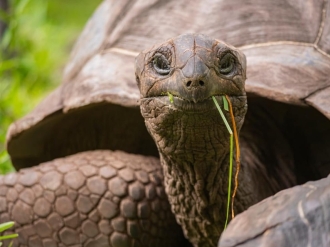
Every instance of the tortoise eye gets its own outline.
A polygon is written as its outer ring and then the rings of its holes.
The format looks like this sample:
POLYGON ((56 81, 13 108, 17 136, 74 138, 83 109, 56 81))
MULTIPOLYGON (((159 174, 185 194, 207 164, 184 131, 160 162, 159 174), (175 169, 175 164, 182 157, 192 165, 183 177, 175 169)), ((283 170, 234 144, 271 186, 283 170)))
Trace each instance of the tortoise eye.
POLYGON ((156 72, 160 74, 161 75, 166 75, 170 73, 170 63, 166 57, 162 54, 160 53, 156 53, 153 58, 152 61, 153 68, 157 71, 156 72))
POLYGON ((231 73, 235 70, 236 61, 234 55, 230 53, 227 53, 220 59, 219 64, 219 70, 221 74, 227 75, 231 73))

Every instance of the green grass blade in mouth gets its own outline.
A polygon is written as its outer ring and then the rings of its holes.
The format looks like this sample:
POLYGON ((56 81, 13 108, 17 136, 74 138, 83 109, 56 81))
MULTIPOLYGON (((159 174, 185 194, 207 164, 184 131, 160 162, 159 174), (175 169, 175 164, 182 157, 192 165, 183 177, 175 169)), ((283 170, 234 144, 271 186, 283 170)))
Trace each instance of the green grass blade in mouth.
POLYGON ((228 111, 229 111, 228 100, 227 102, 226 96, 222 96, 224 107, 225 110, 228 111))
POLYGON ((228 186, 227 202, 226 215, 226 219, 224 229, 226 229, 228 223, 230 207, 231 191, 232 177, 233 159, 233 134, 231 134, 230 137, 230 160, 229 169, 228 186))
POLYGON ((222 110, 221 109, 217 101, 213 95, 212 98, 220 114, 223 121, 224 122, 229 133, 230 134, 232 135, 233 133, 231 127, 230 127, 228 122, 225 117, 222 110))
POLYGON ((235 217, 234 206, 235 197, 237 192, 239 183, 238 178, 239 173, 240 169, 240 147, 238 137, 237 129, 235 121, 235 118, 233 110, 232 104, 229 97, 226 95, 224 96, 227 101, 229 106, 229 110, 232 122, 233 133, 235 142, 236 152, 236 160, 235 158, 236 164, 236 168, 234 185, 235 183, 234 189, 232 195, 231 205, 232 213, 232 219, 235 217))
MULTIPOLYGON (((212 98, 219 112, 222 119, 225 124, 228 131, 230 135, 230 153, 229 162, 228 187, 227 202, 226 215, 226 219, 224 229, 226 229, 228 223, 230 207, 231 191, 232 170, 233 156, 233 134, 232 130, 229 125, 229 124, 224 115, 217 101, 213 95, 212 98)), ((228 103, 224 95, 223 100, 224 104, 224 108, 225 108, 225 104, 227 104, 227 108, 229 111, 228 104, 228 103)))
POLYGON ((167 93, 169 97, 169 101, 173 104, 174 103, 174 99, 172 94, 169 92, 167 92, 167 93))

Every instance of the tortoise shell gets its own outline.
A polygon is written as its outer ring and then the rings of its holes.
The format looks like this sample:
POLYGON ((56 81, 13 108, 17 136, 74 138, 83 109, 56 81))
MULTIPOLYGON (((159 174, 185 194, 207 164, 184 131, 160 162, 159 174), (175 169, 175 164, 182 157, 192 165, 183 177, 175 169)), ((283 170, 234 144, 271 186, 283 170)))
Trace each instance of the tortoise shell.
MULTIPOLYGON (((99 7, 87 24, 76 44, 64 72, 62 84, 29 114, 11 125, 7 137, 7 147, 16 168, 28 167, 56 158, 87 150, 104 149, 118 149, 133 153, 158 156, 157 150, 146 130, 138 108, 139 102, 139 94, 134 75, 134 60, 139 51, 156 43, 185 32, 203 33, 224 41, 241 49, 246 55, 248 65, 246 87, 249 98, 249 107, 252 117, 255 104, 267 106, 280 122, 283 117, 273 105, 284 103, 282 109, 293 109, 290 114, 292 120, 304 134, 304 141, 310 143, 306 155, 320 166, 329 161, 328 155, 324 155, 329 148, 330 131, 328 127, 330 115, 330 78, 330 2, 321 0, 281 0, 277 1, 267 0, 240 0, 226 1, 220 0, 188 2, 184 0, 121 1, 105 0, 99 7)), ((329 173, 329 169, 325 168, 324 174, 329 173)))

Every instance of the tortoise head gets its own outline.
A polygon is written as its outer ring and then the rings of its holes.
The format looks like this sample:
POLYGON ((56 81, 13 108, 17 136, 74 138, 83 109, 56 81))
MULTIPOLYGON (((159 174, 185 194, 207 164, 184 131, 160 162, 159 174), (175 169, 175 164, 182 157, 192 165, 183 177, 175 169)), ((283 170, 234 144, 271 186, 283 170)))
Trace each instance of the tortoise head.
MULTIPOLYGON (((174 115, 180 118, 185 115, 192 119, 196 119, 196 116, 204 116, 199 118, 200 121, 192 120, 186 120, 198 128, 202 126, 206 127, 206 123, 213 126, 222 127, 225 131, 225 127, 220 117, 212 100, 213 95, 222 104, 222 96, 228 95, 232 103, 237 126, 241 127, 247 107, 246 100, 246 95, 244 87, 246 76, 246 58, 239 50, 225 43, 200 34, 184 34, 152 48, 139 54, 136 60, 136 79, 140 90, 141 102, 141 111, 146 121, 149 131, 156 141, 154 131, 152 126, 157 126, 157 129, 168 129, 175 121, 174 115)), ((159 135, 167 135, 167 132, 159 135)))
POLYGON ((180 103, 185 102, 192 105, 204 102, 209 101, 211 96, 229 95, 232 96, 245 96, 244 84, 246 77, 246 58, 239 50, 222 42, 200 34, 185 34, 154 47, 144 52, 140 53, 136 60, 136 77, 141 94, 141 98, 161 97, 169 105, 167 94, 173 95, 176 107, 185 107, 180 103))

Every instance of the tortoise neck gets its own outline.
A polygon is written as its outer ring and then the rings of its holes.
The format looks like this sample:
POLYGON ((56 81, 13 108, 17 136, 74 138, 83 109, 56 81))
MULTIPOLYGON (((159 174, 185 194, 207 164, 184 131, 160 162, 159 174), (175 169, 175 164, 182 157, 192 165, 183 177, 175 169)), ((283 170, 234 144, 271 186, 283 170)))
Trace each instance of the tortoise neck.
MULTIPOLYGON (((191 155, 191 152, 187 158, 180 156, 167 155, 161 152, 161 162, 164 172, 165 188, 172 210, 175 215, 177 222, 182 226, 185 236, 193 243, 195 247, 208 246, 216 246, 225 224, 226 214, 228 186, 229 154, 229 148, 223 155, 215 160, 211 158, 196 158, 195 162, 188 161, 191 155)), ((236 214, 241 212, 256 202, 250 186, 239 186, 236 196, 234 210, 236 214)), ((240 174, 240 184, 247 184, 244 178, 250 177, 244 169, 240 174)))
MULTIPOLYGON (((146 126, 156 143, 159 151, 163 168, 165 180, 165 188, 173 211, 179 224, 181 224, 186 236, 196 247, 207 246, 216 246, 225 223, 226 215, 229 159, 230 147, 229 134, 217 111, 213 109, 201 112, 195 112, 181 111, 170 106, 162 105, 157 101, 142 101, 141 108, 141 112, 145 119, 146 126)), ((244 198, 244 205, 239 202, 236 211, 242 211, 246 204, 250 205, 248 198, 244 198)), ((239 132, 243 121, 243 117, 239 117, 236 123, 239 132)), ((240 198, 241 191, 238 191, 237 198, 240 198)), ((245 105, 241 108, 237 107, 237 111, 242 110, 245 105)))
MULTIPOLYGON (((197 247, 204 246, 216 246, 225 224, 228 187, 229 153, 230 155, 229 135, 227 130, 218 126, 205 126, 205 129, 197 128, 191 128, 185 125, 185 128, 178 127, 172 135, 172 139, 168 138, 157 138, 157 143, 160 154, 164 175, 165 188, 172 210, 176 217, 177 221, 182 227, 186 237, 197 247)), ((253 203, 251 198, 245 195, 248 191, 239 189, 236 197, 235 212, 241 212, 253 203), (238 201, 244 198, 244 202, 238 201)), ((242 173, 240 177, 248 177, 242 173)), ((241 179, 240 183, 245 183, 241 179)), ((163 127, 160 131, 164 131, 163 127)), ((164 136, 171 136, 167 134, 164 136)))
POLYGON ((178 159, 172 156, 167 156, 162 154, 161 158, 164 174, 165 189, 169 199, 172 208, 172 212, 175 214, 177 221, 182 227, 186 237, 196 246, 216 246, 225 223, 226 211, 227 186, 228 180, 223 174, 227 174, 228 169, 229 155, 227 154, 223 157, 220 163, 213 160, 197 160, 193 163, 178 159))

